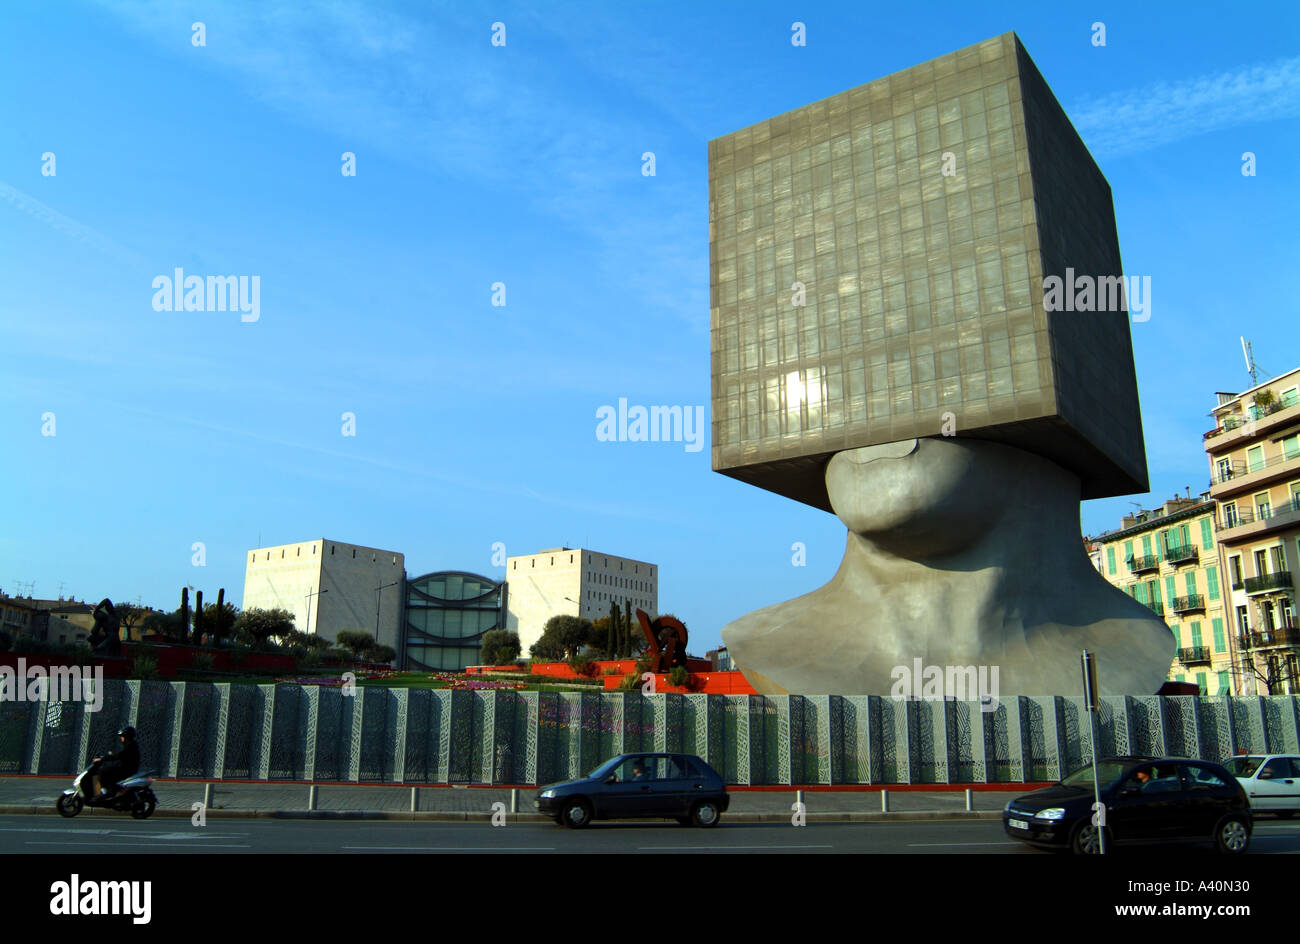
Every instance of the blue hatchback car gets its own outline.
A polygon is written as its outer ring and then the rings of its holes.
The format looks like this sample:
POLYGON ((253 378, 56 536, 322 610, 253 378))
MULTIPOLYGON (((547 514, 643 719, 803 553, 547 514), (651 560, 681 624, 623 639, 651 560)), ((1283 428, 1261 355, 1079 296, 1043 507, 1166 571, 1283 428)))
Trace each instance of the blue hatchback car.
POLYGON ((535 810, 570 828, 583 828, 594 820, 638 818, 673 818, 683 825, 714 827, 728 807, 729 800, 723 778, 702 759, 693 755, 677 753, 636 753, 619 755, 604 762, 584 778, 543 786, 534 800, 535 810))

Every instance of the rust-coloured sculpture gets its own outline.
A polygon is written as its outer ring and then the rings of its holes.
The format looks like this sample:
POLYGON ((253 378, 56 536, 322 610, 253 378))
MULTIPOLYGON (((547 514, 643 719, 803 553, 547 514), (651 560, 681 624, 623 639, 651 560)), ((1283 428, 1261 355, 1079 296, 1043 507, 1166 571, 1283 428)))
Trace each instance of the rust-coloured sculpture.
POLYGON ((661 616, 652 621, 642 609, 636 609, 636 615, 647 640, 650 659, 649 671, 656 673, 665 672, 672 668, 686 665, 686 652, 688 636, 686 626, 672 616, 661 616))

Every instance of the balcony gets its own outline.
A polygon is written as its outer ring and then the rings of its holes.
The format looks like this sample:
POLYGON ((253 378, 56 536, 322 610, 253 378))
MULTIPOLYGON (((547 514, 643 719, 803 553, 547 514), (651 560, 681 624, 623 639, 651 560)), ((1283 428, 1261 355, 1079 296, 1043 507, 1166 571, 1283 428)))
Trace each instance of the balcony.
POLYGON ((1222 541, 1238 542, 1258 537, 1273 531, 1300 525, 1300 498, 1284 503, 1262 515, 1257 515, 1254 511, 1246 510, 1237 511, 1235 515, 1224 514, 1224 522, 1219 534, 1222 541))
POLYGON ((1141 602, 1159 616, 1164 617, 1164 609, 1163 604, 1159 601, 1144 602, 1139 600, 1138 602, 1141 602))
POLYGON ((1198 610, 1204 610, 1205 606, 1205 598, 1201 595, 1195 594, 1185 596, 1175 597, 1171 600, 1171 606, 1174 612, 1179 613, 1183 613, 1198 610))
POLYGON ((1244 582, 1247 595, 1267 592, 1275 590, 1291 588, 1293 584, 1293 579, 1290 571, 1280 571, 1256 577, 1247 577, 1244 582))
POLYGON ((1243 648, 1250 648, 1254 649, 1285 646, 1289 647, 1300 646, 1300 631, 1293 627, 1280 627, 1270 630, 1252 632, 1242 639, 1243 648))
POLYGON ((1192 545, 1183 545, 1185 546, 1172 547, 1168 548, 1165 555, 1165 560, 1171 564, 1178 565, 1185 563, 1193 563, 1197 562, 1199 557, 1197 548, 1192 545))
POLYGON ((1158 570, 1159 566, 1159 558, 1155 555, 1147 555, 1143 556, 1131 558, 1127 561, 1130 572, 1136 574, 1145 572, 1158 570))
POLYGON ((1243 440, 1257 438, 1295 419, 1300 416, 1300 404, 1288 404, 1282 401, 1277 401, 1265 411, 1253 410, 1249 420, 1239 415, 1226 416, 1219 427, 1203 434, 1207 450, 1220 452, 1243 440), (1211 445, 1210 440, 1217 440, 1211 445))
POLYGON ((1180 648, 1178 652, 1178 660, 1186 665, 1197 663, 1207 663, 1211 662, 1210 648, 1203 646, 1180 648))

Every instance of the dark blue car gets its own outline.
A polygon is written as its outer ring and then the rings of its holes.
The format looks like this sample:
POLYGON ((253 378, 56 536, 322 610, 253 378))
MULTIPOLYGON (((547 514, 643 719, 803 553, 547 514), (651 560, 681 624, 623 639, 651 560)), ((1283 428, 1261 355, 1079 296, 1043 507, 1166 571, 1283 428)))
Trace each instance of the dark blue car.
POLYGON ((534 801, 536 810, 571 828, 583 828, 594 820, 637 818, 673 818, 683 825, 715 826, 728 807, 729 799, 722 777, 700 757, 679 753, 637 753, 620 755, 603 763, 583 779, 547 785, 541 788, 534 801))

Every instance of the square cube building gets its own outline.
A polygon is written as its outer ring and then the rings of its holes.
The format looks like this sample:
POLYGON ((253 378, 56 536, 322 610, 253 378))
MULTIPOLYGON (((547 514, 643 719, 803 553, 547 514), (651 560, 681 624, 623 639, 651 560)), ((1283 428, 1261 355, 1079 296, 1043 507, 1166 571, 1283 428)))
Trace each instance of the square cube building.
POLYGON ((1045 456, 1080 475, 1084 499, 1148 491, 1147 471, 1127 313, 1122 299, 1109 311, 1047 311, 1044 302, 1045 276, 1119 277, 1122 273, 1110 187, 1016 35, 1008 33, 709 141, 712 407, 712 457, 714 470, 828 511, 824 466, 835 451, 944 433, 1001 441, 1045 456))

